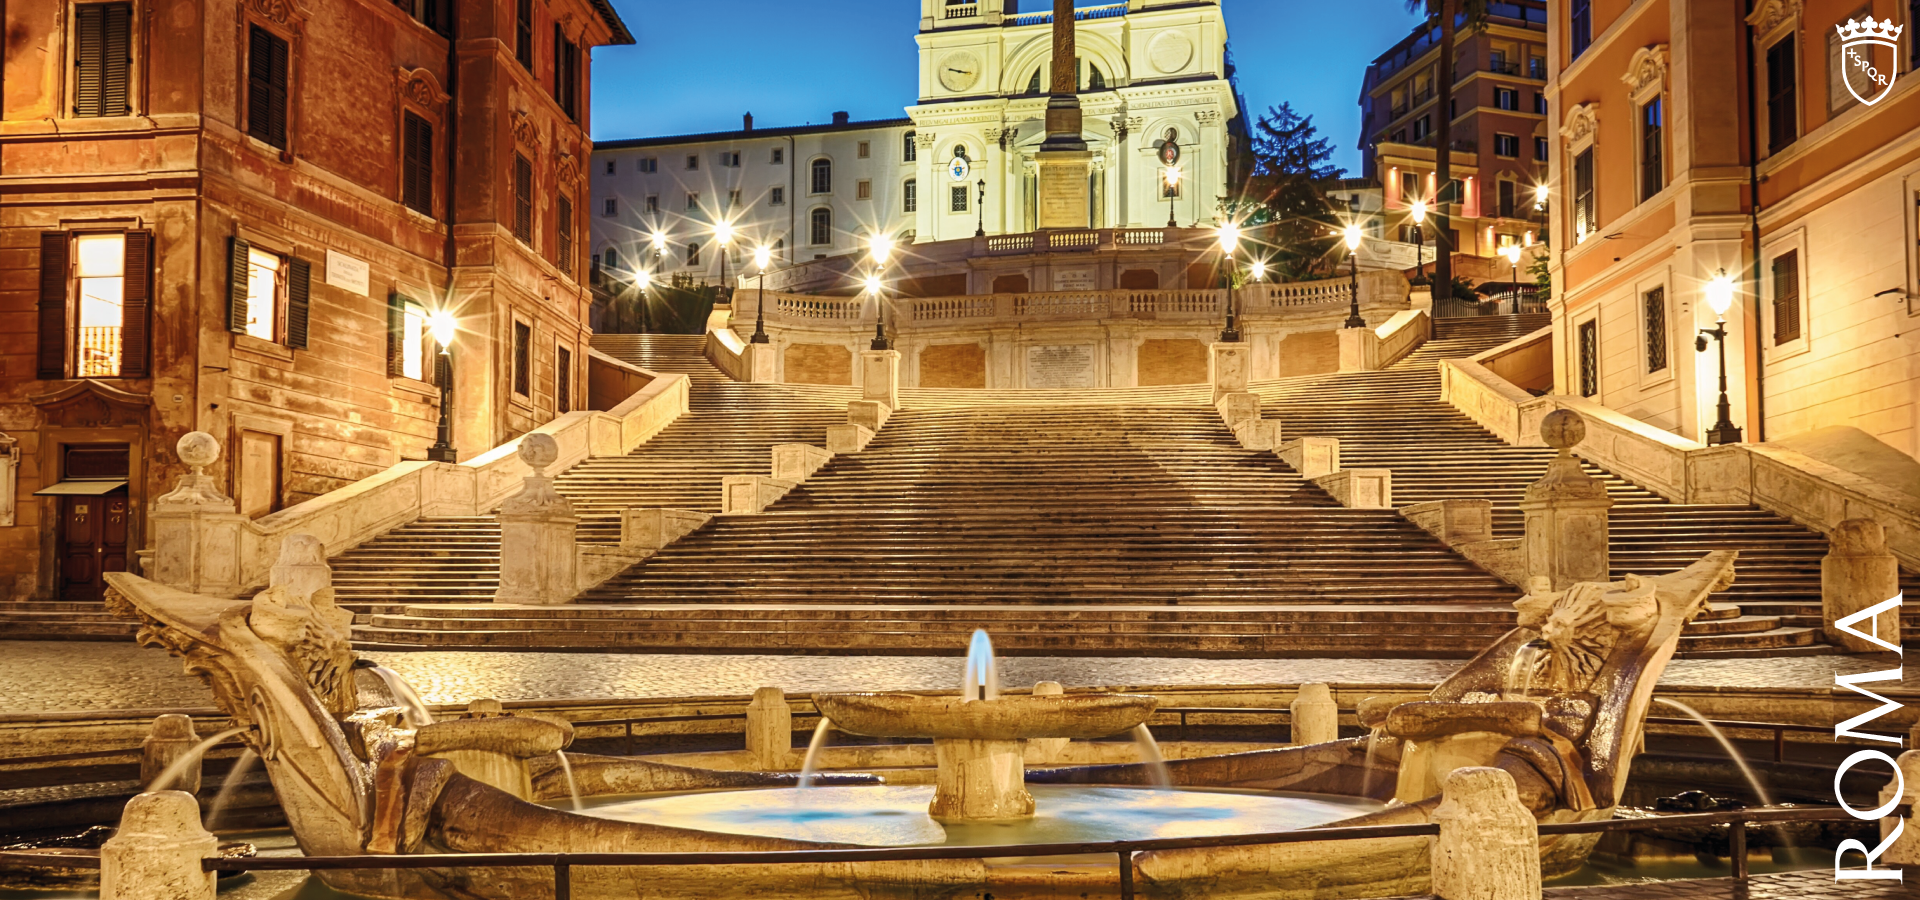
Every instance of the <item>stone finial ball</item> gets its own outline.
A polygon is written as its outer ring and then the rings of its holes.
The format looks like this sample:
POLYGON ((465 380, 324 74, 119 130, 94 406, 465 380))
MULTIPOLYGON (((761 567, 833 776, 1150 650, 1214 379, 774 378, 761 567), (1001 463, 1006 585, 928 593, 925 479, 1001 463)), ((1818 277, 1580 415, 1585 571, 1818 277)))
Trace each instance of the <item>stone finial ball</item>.
POLYGON ((533 433, 522 438, 518 450, 518 455, 523 462, 537 471, 543 470, 558 459, 558 444, 552 436, 544 433, 533 433))
POLYGON ((1547 446, 1556 449, 1569 449, 1581 443, 1586 437, 1586 423, 1580 414, 1571 410, 1561 409, 1553 412, 1544 417, 1541 424, 1541 435, 1547 446))
POLYGON ((182 462, 192 467, 203 467, 211 464, 219 458, 220 444, 216 438, 204 432, 194 431, 183 435, 176 444, 177 453, 182 462))

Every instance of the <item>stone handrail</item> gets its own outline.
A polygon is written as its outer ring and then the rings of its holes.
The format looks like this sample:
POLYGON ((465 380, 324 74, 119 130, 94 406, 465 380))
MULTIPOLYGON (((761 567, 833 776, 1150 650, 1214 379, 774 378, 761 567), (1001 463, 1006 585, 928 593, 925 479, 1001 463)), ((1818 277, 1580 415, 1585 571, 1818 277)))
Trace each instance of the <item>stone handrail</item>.
POLYGON ((1402 359, 1427 341, 1431 335, 1432 321, 1426 310, 1411 309, 1401 311, 1374 330, 1379 337, 1378 362, 1379 368, 1385 368, 1402 359))
POLYGON ((747 381, 752 377, 744 358, 745 343, 729 325, 734 312, 725 306, 716 306, 710 314, 706 327, 706 342, 704 354, 708 360, 736 381, 747 381))
POLYGON ((1560 395, 1533 397, 1474 361, 1448 360, 1441 362, 1442 398, 1512 446, 1542 446, 1538 428, 1544 415, 1560 408, 1578 411, 1587 421, 1587 438, 1576 450, 1581 456, 1672 501, 1683 503, 1756 505, 1827 535, 1844 520, 1865 517, 1884 527, 1888 549, 1908 567, 1920 567, 1920 502, 1872 481, 1791 450, 1756 443, 1706 447, 1587 399, 1560 395))
MULTIPOLYGON (((485 515, 518 489, 531 470, 517 455, 524 436, 459 464, 418 461, 402 462, 378 474, 259 519, 244 522, 240 531, 236 575, 242 586, 263 585, 286 537, 302 533, 315 535, 333 556, 421 517, 485 515)), ((530 432, 553 436, 561 453, 553 466, 557 472, 591 457, 625 455, 688 411, 688 379, 684 374, 661 375, 607 412, 582 411, 565 414, 530 432)))

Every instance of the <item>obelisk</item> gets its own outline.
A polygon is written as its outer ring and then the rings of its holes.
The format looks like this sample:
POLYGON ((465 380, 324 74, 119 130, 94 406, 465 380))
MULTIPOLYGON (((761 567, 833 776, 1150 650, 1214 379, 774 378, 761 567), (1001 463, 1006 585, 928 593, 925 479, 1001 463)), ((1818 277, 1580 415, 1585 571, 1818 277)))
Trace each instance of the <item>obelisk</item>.
POLYGON ((1082 110, 1077 95, 1078 81, 1073 0, 1054 0, 1051 92, 1046 117, 1047 137, 1036 154, 1039 185, 1039 229, 1085 228, 1090 226, 1090 184, 1091 154, 1082 134, 1082 110))

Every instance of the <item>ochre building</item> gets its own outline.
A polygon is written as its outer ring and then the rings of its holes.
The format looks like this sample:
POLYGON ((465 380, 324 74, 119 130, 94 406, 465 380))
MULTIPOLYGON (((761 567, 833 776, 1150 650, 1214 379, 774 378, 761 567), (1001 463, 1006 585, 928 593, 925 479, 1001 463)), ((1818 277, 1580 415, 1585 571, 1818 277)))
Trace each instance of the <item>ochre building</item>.
POLYGON ((585 214, 590 48, 633 41, 606 0, 44 0, 4 6, 5 64, 0 90, 0 547, 0 598, 95 600, 103 572, 124 569, 147 546, 145 506, 185 471, 173 453, 182 433, 205 430, 226 444, 213 472, 246 513, 260 517, 425 454, 437 434, 439 353, 425 325, 442 308, 459 319, 451 351, 453 444, 465 459, 566 412, 581 394, 586 351, 585 214))

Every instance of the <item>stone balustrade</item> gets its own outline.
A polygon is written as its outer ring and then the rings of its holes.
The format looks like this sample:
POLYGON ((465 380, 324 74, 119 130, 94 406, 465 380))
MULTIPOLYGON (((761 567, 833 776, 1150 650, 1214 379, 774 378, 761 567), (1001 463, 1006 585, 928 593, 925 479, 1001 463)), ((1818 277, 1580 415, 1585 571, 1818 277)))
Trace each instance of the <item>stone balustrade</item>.
POLYGON ((1547 415, 1562 408, 1581 413, 1589 433, 1578 454, 1622 477, 1678 503, 1755 505, 1830 536, 1849 519, 1869 519, 1884 528, 1887 549, 1905 565, 1920 568, 1920 507, 1909 496, 1793 450, 1758 443, 1708 447, 1583 398, 1560 395, 1534 397, 1473 360, 1448 360, 1441 362, 1442 398, 1510 445, 1540 447, 1539 425, 1547 415))
POLYGON ((190 441, 207 454, 173 491, 154 500, 149 514, 155 549, 143 559, 143 571, 162 584, 219 596, 235 596, 265 583, 286 539, 297 534, 311 534, 333 555, 423 517, 486 515, 516 493, 533 470, 520 455, 522 444, 535 434, 552 440, 556 454, 550 464, 558 472, 590 457, 624 456, 689 410, 688 378, 684 375, 655 375, 644 387, 606 411, 577 411, 560 416, 522 437, 459 464, 407 461, 351 485, 257 519, 247 519, 202 470, 217 458, 219 443, 196 431, 181 439, 184 462, 190 441))

